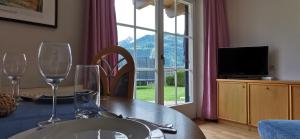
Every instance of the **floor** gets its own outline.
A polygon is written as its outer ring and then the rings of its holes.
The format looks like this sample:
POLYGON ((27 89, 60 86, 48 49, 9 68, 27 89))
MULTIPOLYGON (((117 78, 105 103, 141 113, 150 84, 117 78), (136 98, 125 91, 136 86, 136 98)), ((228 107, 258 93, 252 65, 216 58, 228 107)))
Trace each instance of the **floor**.
POLYGON ((205 135, 207 139, 260 139, 260 138, 256 129, 249 129, 249 128, 226 123, 220 123, 201 121, 196 121, 200 128, 203 132, 205 135))

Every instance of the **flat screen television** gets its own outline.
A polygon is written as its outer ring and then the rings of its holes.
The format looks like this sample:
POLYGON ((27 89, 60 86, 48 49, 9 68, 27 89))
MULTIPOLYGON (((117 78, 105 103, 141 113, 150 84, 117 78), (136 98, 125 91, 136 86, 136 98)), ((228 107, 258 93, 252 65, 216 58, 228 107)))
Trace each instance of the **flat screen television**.
POLYGON ((219 77, 222 76, 227 76, 225 77, 232 76, 263 76, 268 75, 268 46, 259 46, 255 47, 246 47, 224 48, 219 48, 217 54, 217 69, 219 77))

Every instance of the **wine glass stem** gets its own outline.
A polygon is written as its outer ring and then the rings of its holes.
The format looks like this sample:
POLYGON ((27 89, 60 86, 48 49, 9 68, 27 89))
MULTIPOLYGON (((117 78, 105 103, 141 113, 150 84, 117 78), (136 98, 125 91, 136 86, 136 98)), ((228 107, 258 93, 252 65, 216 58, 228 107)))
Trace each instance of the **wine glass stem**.
POLYGON ((50 119, 50 121, 55 120, 57 118, 56 115, 57 114, 56 111, 56 102, 57 104, 56 97, 56 93, 58 86, 59 85, 54 84, 52 85, 51 85, 53 93, 53 104, 52 111, 52 115, 50 119))
POLYGON ((16 97, 14 98, 19 97, 20 93, 19 95, 19 86, 20 80, 18 79, 13 79, 12 82, 12 97, 16 97))

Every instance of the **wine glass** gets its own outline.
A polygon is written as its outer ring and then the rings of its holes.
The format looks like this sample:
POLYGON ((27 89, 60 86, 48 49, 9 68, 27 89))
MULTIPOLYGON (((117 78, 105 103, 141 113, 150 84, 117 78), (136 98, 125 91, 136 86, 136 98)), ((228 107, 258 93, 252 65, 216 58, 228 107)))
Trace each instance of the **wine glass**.
POLYGON ((46 82, 52 87, 53 97, 52 113, 51 118, 47 121, 40 122, 39 125, 41 127, 60 121, 60 120, 56 115, 56 94, 58 86, 67 76, 71 68, 72 62, 72 57, 70 45, 67 43, 46 42, 42 42, 39 48, 38 56, 38 60, 39 70, 41 74, 45 79, 46 82))
POLYGON ((99 66, 97 65, 78 65, 76 66, 74 91, 75 113, 75 117, 78 118, 87 118, 96 117, 100 114, 98 114, 100 106, 100 79, 99 66))
POLYGON ((3 57, 3 70, 4 74, 6 74, 11 81, 12 85, 12 91, 11 96, 15 98, 17 102, 19 102, 23 99, 20 98, 19 90, 20 80, 24 73, 26 68, 26 55, 23 53, 10 52, 6 52, 3 57))

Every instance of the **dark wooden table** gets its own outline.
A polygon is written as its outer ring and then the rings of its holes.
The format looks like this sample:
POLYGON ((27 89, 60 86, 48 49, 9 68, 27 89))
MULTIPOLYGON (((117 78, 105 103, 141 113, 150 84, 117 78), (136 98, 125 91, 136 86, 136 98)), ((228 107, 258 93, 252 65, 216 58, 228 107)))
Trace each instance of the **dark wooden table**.
POLYGON ((160 105, 152 103, 140 101, 141 100, 132 100, 116 98, 108 97, 110 98, 103 98, 101 101, 101 105, 106 108, 108 109, 106 110, 113 112, 117 114, 122 114, 123 116, 127 116, 139 118, 147 120, 153 122, 166 124, 167 123, 172 123, 177 130, 177 134, 165 134, 166 138, 169 139, 205 139, 205 137, 203 133, 195 123, 187 117, 181 113, 177 111, 167 107, 160 105))

